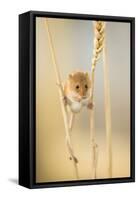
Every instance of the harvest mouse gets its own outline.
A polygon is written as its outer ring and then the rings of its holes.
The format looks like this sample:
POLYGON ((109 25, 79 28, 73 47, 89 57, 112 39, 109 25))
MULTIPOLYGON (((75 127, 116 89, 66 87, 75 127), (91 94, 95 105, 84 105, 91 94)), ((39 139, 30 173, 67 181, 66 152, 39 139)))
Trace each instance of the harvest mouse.
POLYGON ((93 108, 93 104, 90 99, 91 81, 88 72, 83 72, 77 71, 79 72, 75 72, 71 74, 70 74, 65 82, 64 87, 64 95, 65 93, 64 101, 66 105, 70 105, 71 110, 75 113, 80 112, 80 111, 83 106, 87 106, 90 110, 91 109, 93 108))

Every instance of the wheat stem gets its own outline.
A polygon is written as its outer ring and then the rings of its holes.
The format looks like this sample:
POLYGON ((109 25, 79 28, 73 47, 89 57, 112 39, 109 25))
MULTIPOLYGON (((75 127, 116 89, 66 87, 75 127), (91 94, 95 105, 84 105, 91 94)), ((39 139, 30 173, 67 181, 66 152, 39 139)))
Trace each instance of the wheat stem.
MULTIPOLYGON (((100 57, 100 54, 103 49, 104 41, 105 27, 105 23, 100 21, 96 21, 95 23, 94 21, 94 34, 95 32, 94 41, 94 46, 93 55, 91 71, 91 78, 92 86, 91 93, 91 97, 92 103, 94 100, 94 92, 95 74, 95 69, 97 62, 100 57)), ((96 143, 95 123, 94 120, 94 108, 95 110, 94 106, 93 108, 90 112, 90 140, 92 148, 91 154, 92 162, 92 176, 94 179, 97 178, 97 173, 96 173, 98 157, 98 145, 96 143)))
POLYGON ((106 138, 107 154, 107 165, 109 178, 113 177, 112 176, 112 136, 111 119, 111 110, 110 93, 110 88, 109 73, 109 69, 107 61, 107 54, 106 43, 104 40, 103 57, 103 63, 104 79, 104 91, 105 107, 105 120, 106 134, 106 138))
POLYGON ((78 171, 78 167, 77 165, 78 161, 75 155, 74 154, 73 147, 72 147, 70 135, 68 123, 67 110, 65 105, 63 101, 64 95, 63 85, 62 84, 61 77, 59 69, 57 65, 55 53, 54 47, 51 34, 50 31, 48 21, 48 19, 46 19, 45 22, 47 34, 48 38, 49 46, 51 54, 52 61, 54 68, 56 76, 57 83, 59 86, 58 88, 60 101, 61 107, 64 123, 66 138, 66 142, 69 154, 70 154, 70 157, 73 162, 74 169, 76 178, 78 179, 79 177, 78 171))

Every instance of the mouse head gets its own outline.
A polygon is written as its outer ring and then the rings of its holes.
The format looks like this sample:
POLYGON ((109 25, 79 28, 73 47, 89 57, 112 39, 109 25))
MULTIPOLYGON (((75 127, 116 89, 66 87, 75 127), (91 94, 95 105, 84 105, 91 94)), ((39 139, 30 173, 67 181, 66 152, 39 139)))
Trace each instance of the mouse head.
POLYGON ((72 74, 69 74, 69 77, 70 89, 72 92, 72 93, 76 99, 80 100, 88 98, 91 86, 91 82, 88 72, 76 72, 72 74))

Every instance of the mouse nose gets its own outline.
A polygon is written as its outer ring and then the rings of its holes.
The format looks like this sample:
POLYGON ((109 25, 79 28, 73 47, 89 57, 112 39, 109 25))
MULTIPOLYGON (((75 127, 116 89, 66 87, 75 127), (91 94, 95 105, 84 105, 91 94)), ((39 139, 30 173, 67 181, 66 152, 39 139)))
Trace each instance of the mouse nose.
POLYGON ((83 89, 81 87, 80 92, 80 96, 83 98, 85 95, 83 89))

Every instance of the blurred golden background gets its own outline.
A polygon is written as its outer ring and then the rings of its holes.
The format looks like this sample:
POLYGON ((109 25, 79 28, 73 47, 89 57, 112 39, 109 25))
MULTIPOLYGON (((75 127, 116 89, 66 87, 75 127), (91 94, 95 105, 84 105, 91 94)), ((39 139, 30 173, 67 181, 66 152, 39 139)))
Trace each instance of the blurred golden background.
MULTIPOLYGON (((69 156, 65 142, 65 137, 64 126, 56 81, 55 72, 54 70, 50 53, 44 17, 37 17, 36 20, 36 182, 45 182, 56 181, 75 180, 74 171, 72 161, 69 160, 69 156)), ((130 176, 130 23, 107 22, 106 30, 107 38, 108 61, 110 73, 111 102, 113 139, 112 143, 113 155, 113 177, 126 177, 130 176)), ((63 81, 65 80, 68 74, 76 69, 87 71, 90 71, 93 47, 93 37, 94 37, 92 21, 82 20, 58 19, 51 18, 49 21, 49 25, 55 49, 58 66, 62 74, 63 81)), ((107 171, 105 137, 105 128, 103 78, 103 74, 102 59, 100 59, 96 68, 95 91, 95 110, 96 132, 96 139, 99 147, 99 151, 97 173, 97 178, 107 178, 107 171)), ((73 145, 75 153, 80 162, 78 166, 80 179, 91 179, 90 143, 89 116, 86 108, 84 108, 81 113, 77 115, 72 133, 73 145)))

